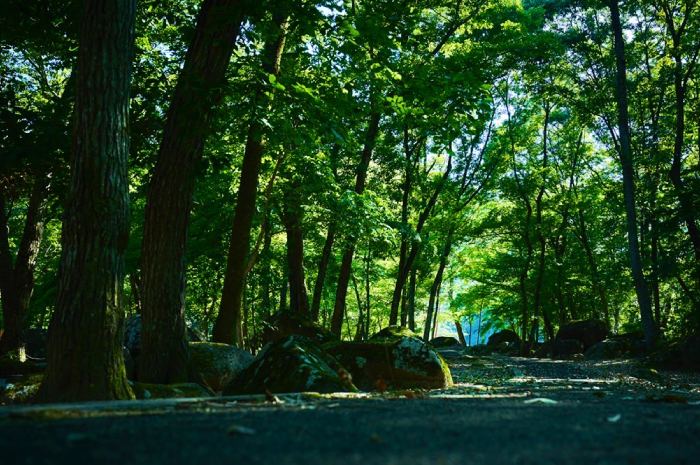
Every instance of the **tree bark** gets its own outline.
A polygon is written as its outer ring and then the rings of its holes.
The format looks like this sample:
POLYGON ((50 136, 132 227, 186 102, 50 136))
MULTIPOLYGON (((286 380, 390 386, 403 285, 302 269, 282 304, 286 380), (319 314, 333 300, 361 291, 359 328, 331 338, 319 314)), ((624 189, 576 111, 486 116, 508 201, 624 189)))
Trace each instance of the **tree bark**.
POLYGON ((638 240, 635 197, 634 172, 629 125, 626 68, 624 45, 619 9, 618 0, 609 0, 609 7, 611 15, 616 65, 616 81, 615 90, 617 103, 621 162, 622 168, 623 186, 627 224, 628 243, 631 268, 647 347, 651 349, 656 343, 656 330, 653 318, 649 292, 642 266, 638 240))
MULTIPOLYGON (((241 172, 241 176, 231 233, 224 284, 219 312, 213 330, 213 339, 217 342, 242 345, 241 322, 241 299, 243 294, 252 222, 256 208, 258 180, 264 149, 262 115, 254 111, 248 132, 241 172)), ((268 75, 278 76, 289 24, 286 8, 281 8, 273 13, 274 33, 265 44, 262 67, 268 75)), ((260 87, 254 99, 254 106, 269 110, 271 102, 265 93, 265 89, 260 87)))
POLYGON ((48 345, 48 367, 38 394, 38 400, 51 402, 123 399, 134 397, 126 379, 122 349, 124 254, 129 235, 128 162, 129 142, 128 129, 130 77, 134 37, 135 0, 85 0, 83 4, 77 66, 77 83, 71 181, 62 232, 62 249, 57 302, 50 326, 48 345))
POLYGON ((194 34, 186 55, 184 67, 179 77, 170 106, 156 165, 150 183, 145 214, 144 235, 142 249, 143 306, 142 313, 142 353, 138 370, 142 381, 157 383, 181 382, 186 380, 188 354, 184 316, 185 294, 185 251, 195 178, 193 174, 202 156, 204 144, 214 109, 221 97, 225 76, 244 15, 243 1, 239 0, 205 0, 200 10, 194 34))
MULTIPOLYGON (((342 329, 342 325, 345 312, 347 292, 350 278, 352 271, 352 265, 355 243, 355 238, 349 237, 348 241, 343 253, 336 290, 335 300, 333 313, 331 321, 331 330, 335 335, 340 336, 342 329)), ((379 130, 379 124, 381 116, 379 112, 373 111, 370 116, 363 149, 356 172, 355 194, 361 194, 364 192, 369 165, 379 130)))

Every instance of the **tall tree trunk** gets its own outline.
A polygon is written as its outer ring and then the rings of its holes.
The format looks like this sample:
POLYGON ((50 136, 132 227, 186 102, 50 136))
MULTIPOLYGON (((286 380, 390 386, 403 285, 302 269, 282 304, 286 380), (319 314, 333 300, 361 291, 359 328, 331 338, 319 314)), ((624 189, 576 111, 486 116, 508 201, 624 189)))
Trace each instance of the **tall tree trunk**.
POLYGON ((225 75, 244 16, 243 2, 239 0, 204 0, 197 19, 197 23, 169 109, 157 161, 150 183, 146 207, 142 253, 143 304, 142 315, 142 350, 138 369, 140 380, 156 383, 172 383, 186 380, 188 354, 184 316, 185 294, 185 251, 196 169, 201 159, 214 108, 220 99, 225 80, 225 75))
MULTIPOLYGON (((544 122, 543 129, 543 151, 542 168, 543 174, 542 180, 535 202, 535 218, 537 237, 539 244, 539 252, 538 265, 533 298, 534 302, 533 317, 535 318, 544 317, 545 327, 547 334, 550 339, 554 339, 553 329, 550 319, 544 313, 542 302, 542 290, 546 266, 546 240, 543 231, 542 211, 543 209, 543 198, 546 191, 546 171, 548 167, 549 154, 548 153, 548 138, 549 118, 551 109, 549 104, 545 104, 544 122)), ((532 342, 537 342, 538 335, 534 334, 532 342)))
MULTIPOLYGON (((241 345, 241 299, 243 294, 249 248, 251 229, 256 206, 258 179, 264 150, 262 114, 254 112, 248 131, 241 172, 241 176, 231 233, 224 284, 219 312, 213 330, 214 341, 223 343, 241 345)), ((287 8, 281 8, 273 13, 274 32, 265 45, 262 67, 267 74, 278 76, 289 24, 287 8)), ((271 102, 265 93, 267 89, 259 88, 253 102, 254 108, 262 107, 266 111, 270 108, 271 102)))
POLYGON ((437 313, 437 308, 436 304, 440 287, 442 283, 443 275, 452 246, 452 238, 455 226, 451 225, 449 230, 447 236, 440 259, 438 269, 430 290, 429 301, 424 329, 423 339, 428 342, 431 332, 431 327, 433 319, 433 309, 435 305, 435 313, 437 313))
POLYGON ((19 348, 23 345, 23 335, 26 328, 26 321, 29 305, 34 287, 34 271, 44 230, 43 209, 48 182, 45 173, 38 173, 34 182, 28 205, 23 232, 14 263, 10 255, 7 224, 7 218, 2 198, 0 198, 0 213, 3 217, 0 235, 0 265, 2 277, 0 281, 0 292, 2 296, 2 304, 4 328, 4 332, 0 341, 0 355, 19 348))
POLYGON ((124 255, 129 233, 128 165, 129 137, 128 127, 130 78, 134 36, 135 0, 84 0, 77 64, 77 83, 71 181, 62 232, 62 249, 57 302, 50 326, 48 345, 48 367, 38 394, 40 401, 72 401, 126 399, 134 397, 126 379, 122 348, 124 255))
POLYGON ((415 266, 412 266, 410 273, 408 295, 408 326, 411 331, 416 331, 415 316, 415 298, 417 282, 417 270, 415 266))
MULTIPOLYGON (((394 325, 397 323, 399 314, 399 307, 401 299, 402 291, 408 277, 411 268, 418 254, 420 247, 420 243, 414 242, 410 250, 402 267, 399 268, 391 303, 389 324, 394 325)), ((451 155, 448 159, 446 170, 424 208, 419 216, 416 227, 415 234, 419 235, 428 220, 447 181, 451 172, 452 166, 452 158, 451 155)))
MULTIPOLYGON (((355 238, 349 237, 343 255, 336 289, 336 293, 333 313, 331 321, 331 331, 338 336, 341 336, 342 325, 346 304, 347 290, 352 270, 352 265, 355 243, 355 238)), ((356 169, 356 174, 355 193, 362 194, 365 188, 368 168, 376 141, 379 129, 379 124, 381 116, 379 112, 373 111, 370 116, 363 149, 359 163, 356 169)))
POLYGON ((591 271, 592 286, 595 294, 597 294, 601 302, 604 317, 607 323, 610 321, 610 317, 608 301, 605 286, 601 284, 601 280, 596 260, 590 242, 584 217, 583 210, 579 207, 578 213, 580 232, 580 239, 586 255, 591 271))
POLYGON ((335 224, 331 223, 328 227, 327 233, 318 266, 318 272, 315 282, 311 307, 311 317, 312 321, 317 322, 319 317, 320 305, 322 299, 325 280, 332 253, 332 249, 335 239, 335 224))
POLYGON ((647 347, 652 348, 656 341, 656 328, 653 320, 650 296, 642 266, 638 240, 635 198, 634 172, 629 125, 626 68, 624 45, 619 9, 618 0, 609 0, 609 6, 611 15, 616 65, 616 86, 615 86, 618 114, 619 135, 624 195, 627 221, 627 230, 631 268, 647 347))
POLYGON ((303 208, 301 204, 301 199, 298 193, 298 186, 292 186, 285 196, 285 204, 282 215, 287 237, 287 257, 289 276, 290 312, 303 318, 309 318, 309 308, 305 277, 303 260, 304 256, 303 249, 303 234, 302 230, 303 214, 303 208))
MULTIPOLYGON (((671 168, 669 173, 680 207, 680 216, 686 224, 687 232, 694 252, 696 279, 700 285, 700 230, 697 225, 695 210, 692 194, 687 191, 682 175, 682 163, 685 135, 685 100, 688 77, 684 69, 683 58, 681 48, 681 41, 686 21, 690 19, 692 12, 692 6, 687 6, 682 28, 674 26, 673 14, 667 9, 666 18, 667 26, 673 42, 671 53, 674 62, 675 128, 673 155, 671 168)), ((697 57, 696 55, 688 65, 691 69, 696 65, 697 57)))

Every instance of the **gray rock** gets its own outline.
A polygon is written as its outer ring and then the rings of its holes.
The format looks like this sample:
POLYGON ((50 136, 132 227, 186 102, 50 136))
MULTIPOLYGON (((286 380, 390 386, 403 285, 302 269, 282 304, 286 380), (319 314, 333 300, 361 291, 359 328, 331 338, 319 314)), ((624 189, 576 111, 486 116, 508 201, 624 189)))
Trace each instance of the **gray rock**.
POLYGON ((193 381, 203 384, 216 392, 220 391, 246 368, 251 364, 253 357, 249 352, 226 344, 206 342, 190 342, 189 346, 190 358, 188 370, 193 381))

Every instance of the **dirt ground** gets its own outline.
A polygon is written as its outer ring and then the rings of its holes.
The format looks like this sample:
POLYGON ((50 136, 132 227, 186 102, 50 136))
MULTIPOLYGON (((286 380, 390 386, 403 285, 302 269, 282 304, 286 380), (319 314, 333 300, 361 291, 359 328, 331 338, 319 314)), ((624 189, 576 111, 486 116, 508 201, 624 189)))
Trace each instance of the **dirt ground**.
POLYGON ((660 373, 630 361, 592 363, 500 357, 460 357, 449 360, 456 386, 445 390, 388 392, 363 395, 326 395, 303 394, 230 398, 159 400, 53 406, 0 407, 0 464, 28 464, 252 464, 379 464, 383 465, 442 464, 700 464, 700 376, 681 373, 660 373))

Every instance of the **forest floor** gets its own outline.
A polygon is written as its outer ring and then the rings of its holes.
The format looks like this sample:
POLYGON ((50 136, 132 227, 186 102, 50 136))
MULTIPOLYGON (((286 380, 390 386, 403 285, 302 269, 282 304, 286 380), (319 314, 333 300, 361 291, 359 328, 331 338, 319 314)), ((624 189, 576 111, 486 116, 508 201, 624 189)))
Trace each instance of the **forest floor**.
POLYGON ((328 464, 434 465, 449 464, 700 464, 700 374, 657 372, 634 361, 592 362, 517 358, 500 356, 478 357, 462 356, 449 360, 456 386, 445 390, 392 392, 358 395, 320 395, 306 394, 200 399, 179 399, 0 408, 0 461, 4 464, 174 464, 328 464))

